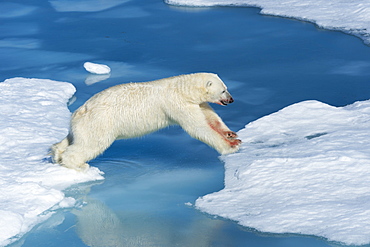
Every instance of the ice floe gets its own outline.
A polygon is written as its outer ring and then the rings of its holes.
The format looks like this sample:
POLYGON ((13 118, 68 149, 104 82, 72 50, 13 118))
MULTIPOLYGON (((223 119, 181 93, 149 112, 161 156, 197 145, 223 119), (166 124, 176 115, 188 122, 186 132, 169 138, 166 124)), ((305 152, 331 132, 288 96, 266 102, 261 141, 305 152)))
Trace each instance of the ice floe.
POLYGON ((109 74, 111 71, 110 67, 106 65, 102 64, 100 64, 89 62, 85 62, 84 65, 83 65, 86 70, 91 73, 94 74, 102 75, 103 74, 109 74))
POLYGON ((67 107, 68 99, 76 92, 72 84, 44 79, 13 78, 0 83, 0 183, 1 187, 0 200, 0 246, 6 245, 18 239, 36 225, 49 217, 55 209, 73 206, 74 198, 68 198, 64 195, 63 190, 73 184, 83 182, 103 179, 102 174, 97 168, 91 168, 87 173, 80 173, 51 163, 47 155, 50 146, 64 137, 68 131, 70 113, 67 107))
POLYGON ((174 5, 189 6, 252 6, 262 8, 262 14, 294 18, 315 23, 320 27, 332 30, 340 30, 357 36, 363 39, 368 45, 370 42, 370 2, 366 0, 349 1, 339 0, 333 0, 329 1, 323 0, 309 0, 305 1, 297 0, 165 0, 166 3, 174 5))
POLYGON ((370 189, 369 185, 370 173, 370 101, 361 101, 345 107, 335 107, 316 101, 305 101, 287 107, 277 112, 259 119, 247 125, 237 133, 243 141, 241 152, 221 157, 225 163, 225 188, 218 192, 212 193, 198 199, 195 204, 197 208, 210 214, 232 219, 242 225, 265 232, 278 233, 293 233, 320 236, 332 241, 348 244, 361 245, 370 243, 370 189))

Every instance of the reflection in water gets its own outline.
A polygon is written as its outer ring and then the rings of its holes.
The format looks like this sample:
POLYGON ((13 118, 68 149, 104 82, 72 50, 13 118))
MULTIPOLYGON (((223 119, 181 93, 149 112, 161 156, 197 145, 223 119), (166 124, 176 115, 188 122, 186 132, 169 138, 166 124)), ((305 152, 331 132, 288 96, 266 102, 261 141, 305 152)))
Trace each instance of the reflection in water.
POLYGON ((49 0, 50 4, 53 6, 56 11, 61 12, 95 12, 105 10, 121 4, 126 2, 129 0, 103 0, 105 1, 97 0, 49 0))
POLYGON ((353 76, 366 76, 370 74, 370 62, 366 61, 351 61, 349 62, 342 62, 342 64, 332 70, 331 73, 335 74, 353 76))
POLYGON ((139 18, 146 17, 150 15, 150 13, 146 11, 141 8, 137 7, 125 7, 123 8, 118 8, 102 12, 96 13, 98 14, 94 14, 90 17, 99 18, 139 18))
POLYGON ((124 229, 123 224, 116 214, 107 207, 101 202, 94 200, 89 200, 85 206, 79 210, 73 210, 73 212, 77 217, 77 232, 79 236, 86 245, 90 246, 103 247, 124 246, 124 229))
POLYGON ((6 38, 0 40, 0 47, 18 48, 31 49, 36 49, 40 47, 41 45, 41 44, 40 40, 36 39, 28 38, 6 38))
POLYGON ((207 218, 203 215, 196 216, 187 227, 184 227, 186 232, 179 232, 173 231, 177 224, 168 218, 142 211, 132 211, 128 210, 117 214, 101 201, 89 198, 84 198, 85 205, 79 209, 74 209, 72 212, 77 218, 76 230, 78 235, 85 244, 92 247, 118 247, 159 246, 163 247, 168 246, 183 246, 202 247, 211 246, 213 241, 221 234, 220 227, 223 223, 219 220, 207 218))
POLYGON ((92 85, 98 82, 108 79, 110 76, 110 74, 104 74, 100 75, 94 74, 90 74, 86 77, 85 82, 85 84, 89 86, 90 85, 92 85))
POLYGON ((1 2, 0 5, 0 9, 2 10, 0 13, 0 18, 12 18, 24 16, 30 14, 38 8, 34 6, 20 4, 16 3, 11 3, 10 1, 8 2, 1 2))

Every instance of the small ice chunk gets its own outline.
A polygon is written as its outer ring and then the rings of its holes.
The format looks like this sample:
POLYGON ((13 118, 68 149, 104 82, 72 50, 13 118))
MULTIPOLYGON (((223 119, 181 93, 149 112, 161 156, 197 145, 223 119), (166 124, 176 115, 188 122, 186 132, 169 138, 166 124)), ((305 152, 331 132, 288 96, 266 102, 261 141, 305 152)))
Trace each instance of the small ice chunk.
POLYGON ((109 74, 111 70, 109 66, 102 64, 93 63, 89 62, 85 62, 84 64, 84 68, 89 72, 95 74, 109 74))
POLYGON ((67 208, 72 207, 76 204, 76 200, 74 198, 70 197, 66 197, 59 203, 59 207, 63 208, 67 208))

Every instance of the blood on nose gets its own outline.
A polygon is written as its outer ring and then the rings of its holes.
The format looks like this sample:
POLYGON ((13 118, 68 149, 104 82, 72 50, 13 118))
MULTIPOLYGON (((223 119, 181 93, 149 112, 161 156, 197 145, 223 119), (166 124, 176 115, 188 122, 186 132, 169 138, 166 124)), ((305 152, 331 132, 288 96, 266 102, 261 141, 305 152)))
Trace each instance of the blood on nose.
POLYGON ((230 97, 229 102, 229 103, 233 103, 234 101, 232 97, 230 97))

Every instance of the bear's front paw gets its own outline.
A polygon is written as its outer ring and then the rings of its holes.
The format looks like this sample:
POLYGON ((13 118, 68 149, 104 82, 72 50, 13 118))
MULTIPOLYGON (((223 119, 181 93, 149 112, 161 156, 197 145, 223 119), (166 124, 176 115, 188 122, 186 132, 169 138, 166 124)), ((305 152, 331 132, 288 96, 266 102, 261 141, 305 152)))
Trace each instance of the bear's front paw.
POLYGON ((240 139, 231 139, 233 140, 229 141, 230 146, 233 147, 239 146, 242 142, 240 139))
POLYGON ((238 151, 242 142, 241 140, 237 139, 226 139, 227 143, 227 146, 219 152, 224 155, 234 153, 238 151))
POLYGON ((226 138, 231 139, 237 138, 239 136, 235 133, 237 132, 229 131, 225 131, 224 134, 226 137, 226 138))

